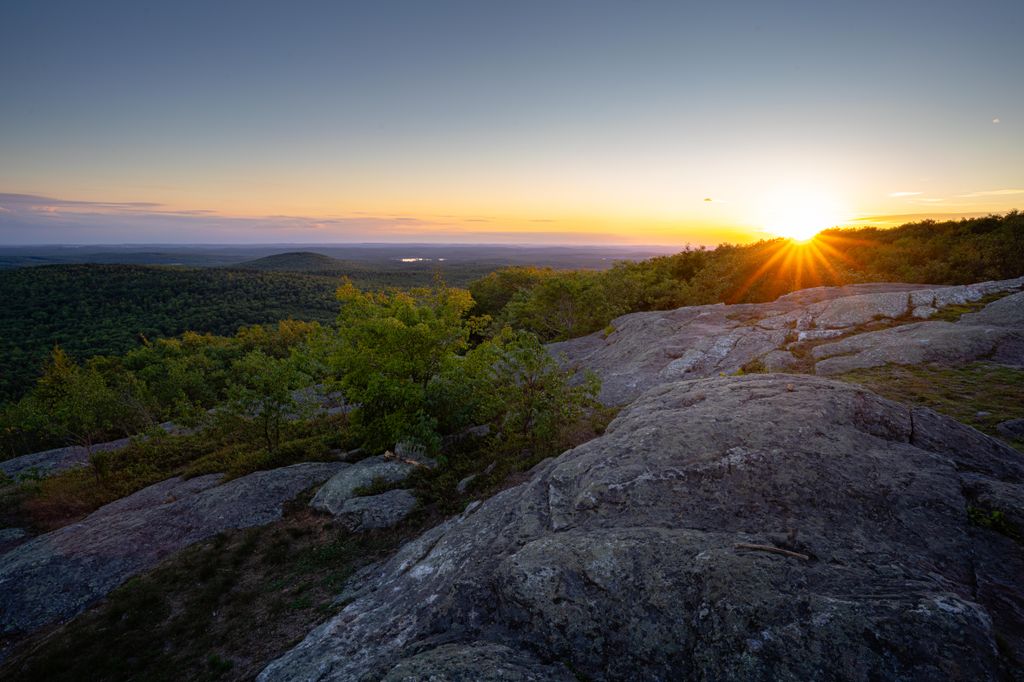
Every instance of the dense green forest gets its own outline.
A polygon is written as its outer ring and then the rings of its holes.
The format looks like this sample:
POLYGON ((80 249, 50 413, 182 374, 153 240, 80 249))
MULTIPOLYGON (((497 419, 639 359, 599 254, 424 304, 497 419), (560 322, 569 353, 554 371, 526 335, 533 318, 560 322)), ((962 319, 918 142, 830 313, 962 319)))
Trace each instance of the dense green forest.
POLYGON ((97 355, 122 354, 139 345, 143 340, 174 336, 189 331, 231 336, 242 326, 292 319, 325 322, 333 320, 338 308, 334 293, 343 276, 368 289, 427 287, 440 274, 448 284, 463 285, 490 272, 495 266, 463 263, 442 264, 432 261, 397 263, 384 259, 376 261, 345 261, 314 253, 282 253, 224 269, 120 264, 87 264, 53 265, 0 270, 0 402, 20 396, 39 375, 42 363, 56 344, 80 361, 97 355))
POLYGON ((282 273, 124 265, 68 265, 0 270, 0 400, 14 398, 31 385, 54 346, 59 345, 75 359, 126 353, 146 339, 174 336, 188 330, 224 335, 234 334, 240 326, 272 322, 289 318, 322 322, 332 320, 338 309, 333 294, 339 280, 334 278, 282 273))

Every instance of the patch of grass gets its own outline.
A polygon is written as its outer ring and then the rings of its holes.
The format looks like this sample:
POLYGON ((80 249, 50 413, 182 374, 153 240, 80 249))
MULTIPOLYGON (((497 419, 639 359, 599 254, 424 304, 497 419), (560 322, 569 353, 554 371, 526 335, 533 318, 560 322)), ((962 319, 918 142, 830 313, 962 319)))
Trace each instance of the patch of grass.
POLYGON ((740 367, 736 374, 738 376, 749 374, 759 374, 768 373, 768 369, 764 362, 759 357, 746 363, 740 367))
POLYGON ((963 304, 949 305, 942 308, 929 319, 950 322, 956 322, 965 314, 977 312, 989 304, 1006 296, 1015 292, 1011 291, 1007 291, 987 295, 976 301, 963 304))
POLYGON ((323 516, 310 512, 302 499, 291 505, 284 519, 271 526, 226 533, 177 554, 150 573, 132 579, 109 595, 108 599, 71 622, 35 636, 19 644, 0 669, 0 679, 31 681, 114 680, 250 680, 272 659, 285 652, 317 624, 338 611, 332 601, 345 580, 359 567, 387 555, 438 517, 423 517, 398 529, 352 535, 323 516))
MULTIPOLYGON (((883 396, 906 404, 928 407, 995 437, 1005 440, 994 427, 1002 421, 1024 417, 1024 370, 989 362, 975 362, 959 366, 922 365, 916 366, 889 365, 846 373, 837 378, 862 385, 883 396)), ((1018 441, 1006 441, 1023 451, 1024 445, 1018 441)))

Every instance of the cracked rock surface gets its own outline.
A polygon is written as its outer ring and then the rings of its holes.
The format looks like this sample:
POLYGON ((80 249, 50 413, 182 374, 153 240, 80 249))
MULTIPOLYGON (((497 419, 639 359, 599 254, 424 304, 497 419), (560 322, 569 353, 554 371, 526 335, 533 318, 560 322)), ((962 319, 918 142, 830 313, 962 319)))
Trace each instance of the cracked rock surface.
POLYGON ((1024 287, 1024 277, 1017 279, 947 287, 898 284, 870 284, 810 289, 790 293, 770 303, 729 305, 722 304, 687 307, 669 311, 633 313, 613 320, 611 334, 601 333, 549 345, 550 352, 570 366, 594 371, 602 380, 600 399, 608 405, 624 405, 659 383, 736 373, 748 363, 759 361, 770 371, 788 370, 797 363, 789 351, 794 342, 826 342, 814 348, 813 371, 824 376, 888 363, 961 362, 985 357, 1008 364, 1024 366, 1024 292, 1013 293, 986 306, 981 312, 965 315, 958 322, 924 321, 946 306, 975 302, 988 295, 1018 291, 1024 287), (864 331, 863 326, 880 322, 915 322, 879 331, 864 331))
POLYGON ((648 391, 620 413, 602 436, 535 467, 530 480, 484 501, 404 546, 393 558, 360 571, 346 586, 344 609, 263 671, 260 680, 596 680, 1013 679, 1024 656, 1024 550, 1018 541, 971 522, 969 509, 992 500, 1019 500, 1024 493, 1024 465, 1018 452, 945 416, 889 401, 859 387, 809 375, 752 375, 665 383, 648 391), (796 552, 805 558, 736 546, 743 543, 796 552))

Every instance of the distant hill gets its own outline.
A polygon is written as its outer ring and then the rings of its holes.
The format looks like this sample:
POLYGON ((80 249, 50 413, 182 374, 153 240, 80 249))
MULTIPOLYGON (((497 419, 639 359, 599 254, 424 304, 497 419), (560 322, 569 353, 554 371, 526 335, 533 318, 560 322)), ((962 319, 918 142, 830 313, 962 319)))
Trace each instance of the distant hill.
POLYGON ((347 265, 344 261, 320 253, 300 251, 282 253, 242 262, 232 266, 237 269, 284 272, 337 272, 345 270, 347 265))

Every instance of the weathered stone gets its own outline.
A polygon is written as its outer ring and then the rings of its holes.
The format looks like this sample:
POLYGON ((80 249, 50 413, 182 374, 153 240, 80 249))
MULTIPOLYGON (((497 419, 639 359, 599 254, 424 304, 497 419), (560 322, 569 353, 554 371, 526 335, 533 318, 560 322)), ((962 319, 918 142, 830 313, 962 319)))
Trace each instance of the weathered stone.
POLYGON ((765 368, 770 372, 778 372, 790 370, 799 365, 797 358, 787 351, 776 350, 768 353, 762 358, 765 368))
MULTIPOLYGON (((69 469, 89 465, 89 452, 85 447, 77 446, 69 446, 16 457, 0 462, 0 471, 7 476, 16 480, 32 476, 48 476, 69 469)), ((111 452, 125 448, 131 443, 131 438, 124 438, 94 445, 91 449, 93 453, 111 452)))
POLYGON ((477 474, 470 474, 459 481, 456 486, 456 491, 460 494, 465 493, 471 483, 477 478, 477 474))
POLYGON ((1024 440, 1024 419, 1011 419, 997 424, 996 428, 999 434, 1006 438, 1024 440))
POLYGON ((361 460, 340 470, 323 485, 310 502, 310 506, 321 511, 337 515, 341 512, 345 503, 354 496, 356 490, 370 485, 376 482, 393 483, 401 481, 408 477, 416 466, 393 457, 376 456, 361 460))
POLYGON ((28 535, 27 531, 21 528, 4 528, 0 530, 0 553, 6 552, 15 546, 22 543, 28 539, 28 535))
POLYGON ((184 480, 177 478, 159 483, 101 508, 81 521, 34 538, 0 556, 0 633, 8 636, 29 631, 75 615, 135 574, 148 569, 172 553, 226 530, 267 524, 281 517, 283 503, 337 471, 341 463, 304 463, 269 471, 261 471, 218 485, 221 475, 215 474, 184 480))
MULTIPOLYGON (((734 373, 749 362, 781 348, 796 335, 803 342, 843 335, 857 336, 858 328, 879 318, 901 321, 919 307, 921 316, 928 312, 922 305, 937 309, 956 301, 976 300, 990 293, 1018 290, 1024 286, 1024 278, 956 287, 934 287, 900 284, 871 284, 809 289, 788 294, 770 303, 758 304, 693 306, 670 311, 635 313, 613 320, 616 332, 606 337, 602 332, 548 346, 551 353, 568 367, 594 371, 602 380, 600 399, 608 405, 624 405, 653 386, 666 382, 734 373)), ((1005 353, 997 361, 1018 356, 1016 342, 1004 346, 1005 353)), ((1000 316, 1012 322, 980 325, 1016 328, 1012 312, 1000 316)), ((849 361, 840 371, 860 365, 849 361)), ((965 332, 968 338, 979 336, 976 332, 965 332)), ((956 345, 951 335, 943 340, 956 345)), ((1024 342, 1018 353, 1024 359, 1024 342)))
POLYGON ((337 516, 343 524, 356 531, 393 527, 410 515, 417 505, 416 496, 409 490, 398 489, 376 495, 349 498, 342 506, 337 516))
POLYGON ((938 309, 931 306, 924 305, 913 308, 912 316, 917 319, 929 319, 938 312, 938 309))
POLYGON ((960 324, 1017 328, 1024 328, 1024 292, 1020 292, 996 300, 986 306, 980 312, 965 314, 959 319, 960 324))
MULTIPOLYGON (((855 335, 830 344, 814 347, 811 355, 816 359, 815 372, 822 375, 833 375, 857 369, 879 366, 889 363, 908 365, 926 363, 962 363, 985 357, 996 357, 1012 364, 1024 339, 1018 332, 1006 328, 971 326, 939 321, 931 321, 905 325, 879 331, 855 335)), ((1019 359, 1024 363, 1024 354, 1019 359)))
POLYGON ((1013 674, 1010 661, 1024 655, 1024 586, 1013 570, 1024 562, 1024 547, 972 523, 966 508, 985 494, 1011 501, 1024 493, 1024 465, 1017 451, 933 411, 905 407, 852 385, 801 375, 752 375, 668 383, 650 390, 621 412, 602 436, 535 468, 529 481, 486 500, 406 545, 391 559, 363 570, 345 587, 343 610, 262 672, 261 681, 407 679, 422 668, 433 679, 484 679, 496 665, 527 674, 541 661, 562 663, 579 678, 607 680, 662 679, 764 680, 779 679, 1005 679, 1013 674), (760 551, 759 546, 784 549, 805 557, 760 551))
POLYGON ((798 332, 797 340, 801 342, 821 340, 835 338, 841 336, 847 332, 843 329, 811 329, 798 332))
POLYGON ((416 655, 400 663, 383 677, 382 682, 578 682, 578 678, 562 665, 557 664, 551 665, 543 664, 526 652, 513 650, 500 644, 483 642, 463 645, 443 645, 416 655))
POLYGON ((899 291, 894 293, 868 294, 835 299, 826 304, 820 313, 815 316, 815 322, 818 327, 829 329, 846 329, 866 324, 877 319, 896 319, 907 316, 910 311, 910 295, 899 291))
MULTIPOLYGON (((17 480, 33 476, 43 477, 52 475, 68 469, 89 465, 89 450, 81 446, 69 446, 16 457, 0 462, 0 473, 17 480)), ((123 438, 95 444, 91 448, 92 453, 114 452, 125 448, 131 444, 133 438, 123 438)), ((156 427, 171 435, 186 435, 194 430, 168 422, 159 423, 156 427)), ((137 437, 145 439, 145 434, 137 437)))

